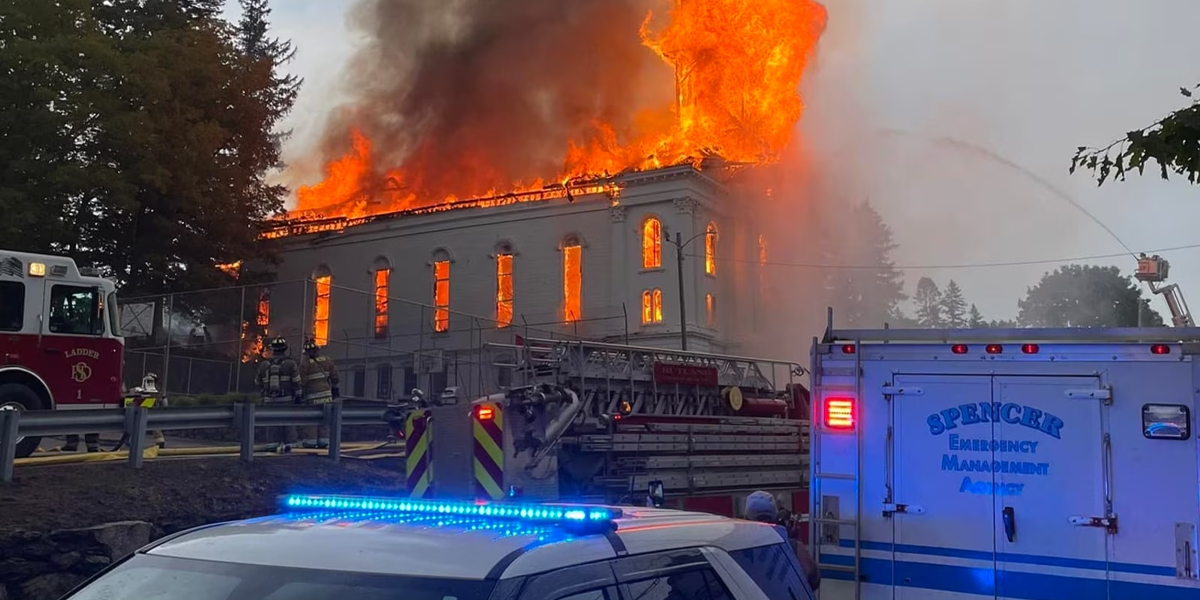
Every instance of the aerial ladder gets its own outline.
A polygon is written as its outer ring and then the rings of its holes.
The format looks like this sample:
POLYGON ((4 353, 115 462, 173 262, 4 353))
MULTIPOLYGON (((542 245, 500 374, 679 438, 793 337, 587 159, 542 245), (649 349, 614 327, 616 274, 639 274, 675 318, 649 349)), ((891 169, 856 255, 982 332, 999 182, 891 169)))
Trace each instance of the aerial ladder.
POLYGON ((1162 296, 1167 303, 1172 316, 1174 327, 1191 327, 1195 326, 1189 310, 1181 292, 1177 284, 1161 285, 1168 279, 1170 262, 1158 255, 1150 256, 1143 253, 1138 258, 1137 271, 1135 277, 1140 281, 1146 283, 1154 294, 1162 296))

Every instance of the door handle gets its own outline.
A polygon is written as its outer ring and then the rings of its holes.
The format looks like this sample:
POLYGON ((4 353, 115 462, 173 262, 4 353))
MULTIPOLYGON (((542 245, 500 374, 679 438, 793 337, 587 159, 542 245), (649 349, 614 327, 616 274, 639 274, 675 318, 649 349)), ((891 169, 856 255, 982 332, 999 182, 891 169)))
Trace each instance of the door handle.
POLYGON ((1015 515, 1015 510, 1011 507, 1004 507, 1002 514, 1005 532, 1008 542, 1013 542, 1016 534, 1015 515))

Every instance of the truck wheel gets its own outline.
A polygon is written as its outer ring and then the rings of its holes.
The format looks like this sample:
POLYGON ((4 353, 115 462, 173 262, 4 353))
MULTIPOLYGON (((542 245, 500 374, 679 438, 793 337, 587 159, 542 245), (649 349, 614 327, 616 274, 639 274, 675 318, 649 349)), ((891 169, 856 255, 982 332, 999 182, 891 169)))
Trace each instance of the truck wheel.
MULTIPOLYGON (((22 411, 42 408, 40 399, 34 392, 24 385, 17 383, 0 384, 0 410, 17 410, 22 411)), ((40 437, 26 436, 17 438, 15 458, 24 458, 33 454, 42 441, 40 437)))

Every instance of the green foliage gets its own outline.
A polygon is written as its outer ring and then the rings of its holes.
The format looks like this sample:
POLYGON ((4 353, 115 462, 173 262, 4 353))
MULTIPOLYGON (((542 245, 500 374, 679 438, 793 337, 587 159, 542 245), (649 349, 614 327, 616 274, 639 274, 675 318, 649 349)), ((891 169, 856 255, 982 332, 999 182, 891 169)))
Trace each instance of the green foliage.
POLYGON ((973 302, 970 306, 967 316, 967 327, 973 329, 986 327, 986 323, 981 313, 973 302))
POLYGON ((963 296, 962 290, 954 280, 950 280, 941 298, 940 308, 945 326, 952 328, 967 328, 967 304, 963 296))
POLYGON ((916 311, 916 319, 920 326, 926 328, 937 328, 942 327, 944 323, 942 307, 942 294, 934 281, 927 277, 922 277, 918 282, 914 300, 917 306, 916 311))
POLYGON ((1080 146, 1071 162, 1070 172, 1074 173, 1077 168, 1085 168, 1095 176, 1100 186, 1111 177, 1124 180, 1128 172, 1136 170, 1139 175, 1143 174, 1147 161, 1152 159, 1159 164, 1162 179, 1169 179, 1169 171, 1184 176, 1192 184, 1200 183, 1200 100, 1195 99, 1193 89, 1200 89, 1198 85, 1193 88, 1180 88, 1181 95, 1191 100, 1190 105, 1175 111, 1152 125, 1142 129, 1131 131, 1124 137, 1102 148, 1080 146))
POLYGON ((838 235, 865 242, 863 247, 854 247, 852 256, 828 255, 823 258, 831 263, 880 265, 879 268, 864 270, 836 270, 826 277, 826 284, 839 306, 839 317, 844 317, 847 327, 880 327, 896 311, 899 303, 905 300, 903 273, 893 267, 891 252, 897 248, 890 229, 876 210, 868 202, 849 206, 845 215, 840 215, 836 229, 838 235))
POLYGON ((7 0, 0 5, 0 107, 0 210, 7 216, 0 225, 6 246, 71 254, 81 262, 102 267, 121 284, 126 296, 229 285, 231 279, 215 265, 268 258, 257 240, 268 218, 281 210, 285 189, 267 183, 268 172, 279 166, 279 135, 274 129, 291 108, 300 81, 277 74, 291 54, 288 44, 266 38, 265 11, 260 22, 243 23, 245 33, 218 18, 225 0, 7 0))
POLYGON ((1066 265, 1044 276, 1039 283, 1028 291, 1026 298, 1019 302, 1018 324, 1025 327, 1127 327, 1164 325, 1161 315, 1151 308, 1148 299, 1142 298, 1142 290, 1127 277, 1122 276, 1118 268, 1087 265, 1066 265))

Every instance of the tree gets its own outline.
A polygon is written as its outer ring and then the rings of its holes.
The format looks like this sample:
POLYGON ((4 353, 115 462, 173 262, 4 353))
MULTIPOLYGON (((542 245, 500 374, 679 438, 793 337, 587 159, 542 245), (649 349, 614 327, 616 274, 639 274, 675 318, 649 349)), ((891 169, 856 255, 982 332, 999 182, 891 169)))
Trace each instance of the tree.
POLYGON ((930 328, 937 328, 943 326, 942 303, 942 295, 936 283, 928 277, 922 277, 918 282, 914 300, 916 304, 916 317, 921 327, 930 328))
POLYGON ((967 327, 974 329, 985 327, 986 323, 976 305, 972 303, 970 306, 967 317, 967 327))
POLYGON ((967 304, 963 296, 961 289, 954 280, 950 280, 941 298, 940 307, 941 312, 945 325, 951 328, 963 328, 967 326, 967 321, 966 312, 967 304))
POLYGON ((985 328, 996 329, 1013 329, 1019 327, 1018 322, 1013 320, 1002 320, 994 320, 987 322, 984 326, 985 328))
POLYGON ((849 327, 878 327, 889 320, 900 303, 905 299, 903 273, 895 269, 890 253, 898 247, 893 240, 892 232, 877 211, 868 202, 843 207, 846 214, 838 215, 840 224, 837 228, 839 235, 849 236, 861 243, 853 246, 830 244, 830 248, 839 248, 835 254, 826 258, 833 264, 872 265, 872 269, 832 269, 825 279, 849 327))
POLYGON ((1173 112, 1148 127, 1131 131, 1121 138, 1102 148, 1080 146, 1072 160, 1070 170, 1072 174, 1079 166, 1089 170, 1102 186, 1110 176, 1124 180, 1129 171, 1136 169, 1139 175, 1143 174, 1146 162, 1151 159, 1158 163, 1162 179, 1169 179, 1169 170, 1186 177, 1193 184, 1200 183, 1200 101, 1194 98, 1198 85, 1191 88, 1180 88, 1180 93, 1191 100, 1191 104, 1173 112))
POLYGON ((1019 302, 1018 324, 1027 327, 1111 327, 1164 326, 1163 318, 1149 306, 1149 300, 1142 297, 1142 290, 1127 277, 1121 275, 1119 268, 1088 265, 1066 265, 1044 276, 1039 283, 1028 291, 1026 298, 1019 302))
POLYGON ((285 189, 265 183, 270 170, 279 165, 279 138, 274 128, 291 107, 298 82, 278 75, 279 67, 290 55, 285 46, 239 44, 239 31, 217 16, 224 0, 60 0, 12 0, 0 8, 0 48, 18 47, 21 52, 0 52, 0 105, 7 107, 0 119, 0 209, 15 217, 1 226, 7 243, 27 249, 67 253, 117 279, 125 296, 228 285, 231 280, 216 265, 267 258, 258 240, 271 216, 280 213, 285 189))

